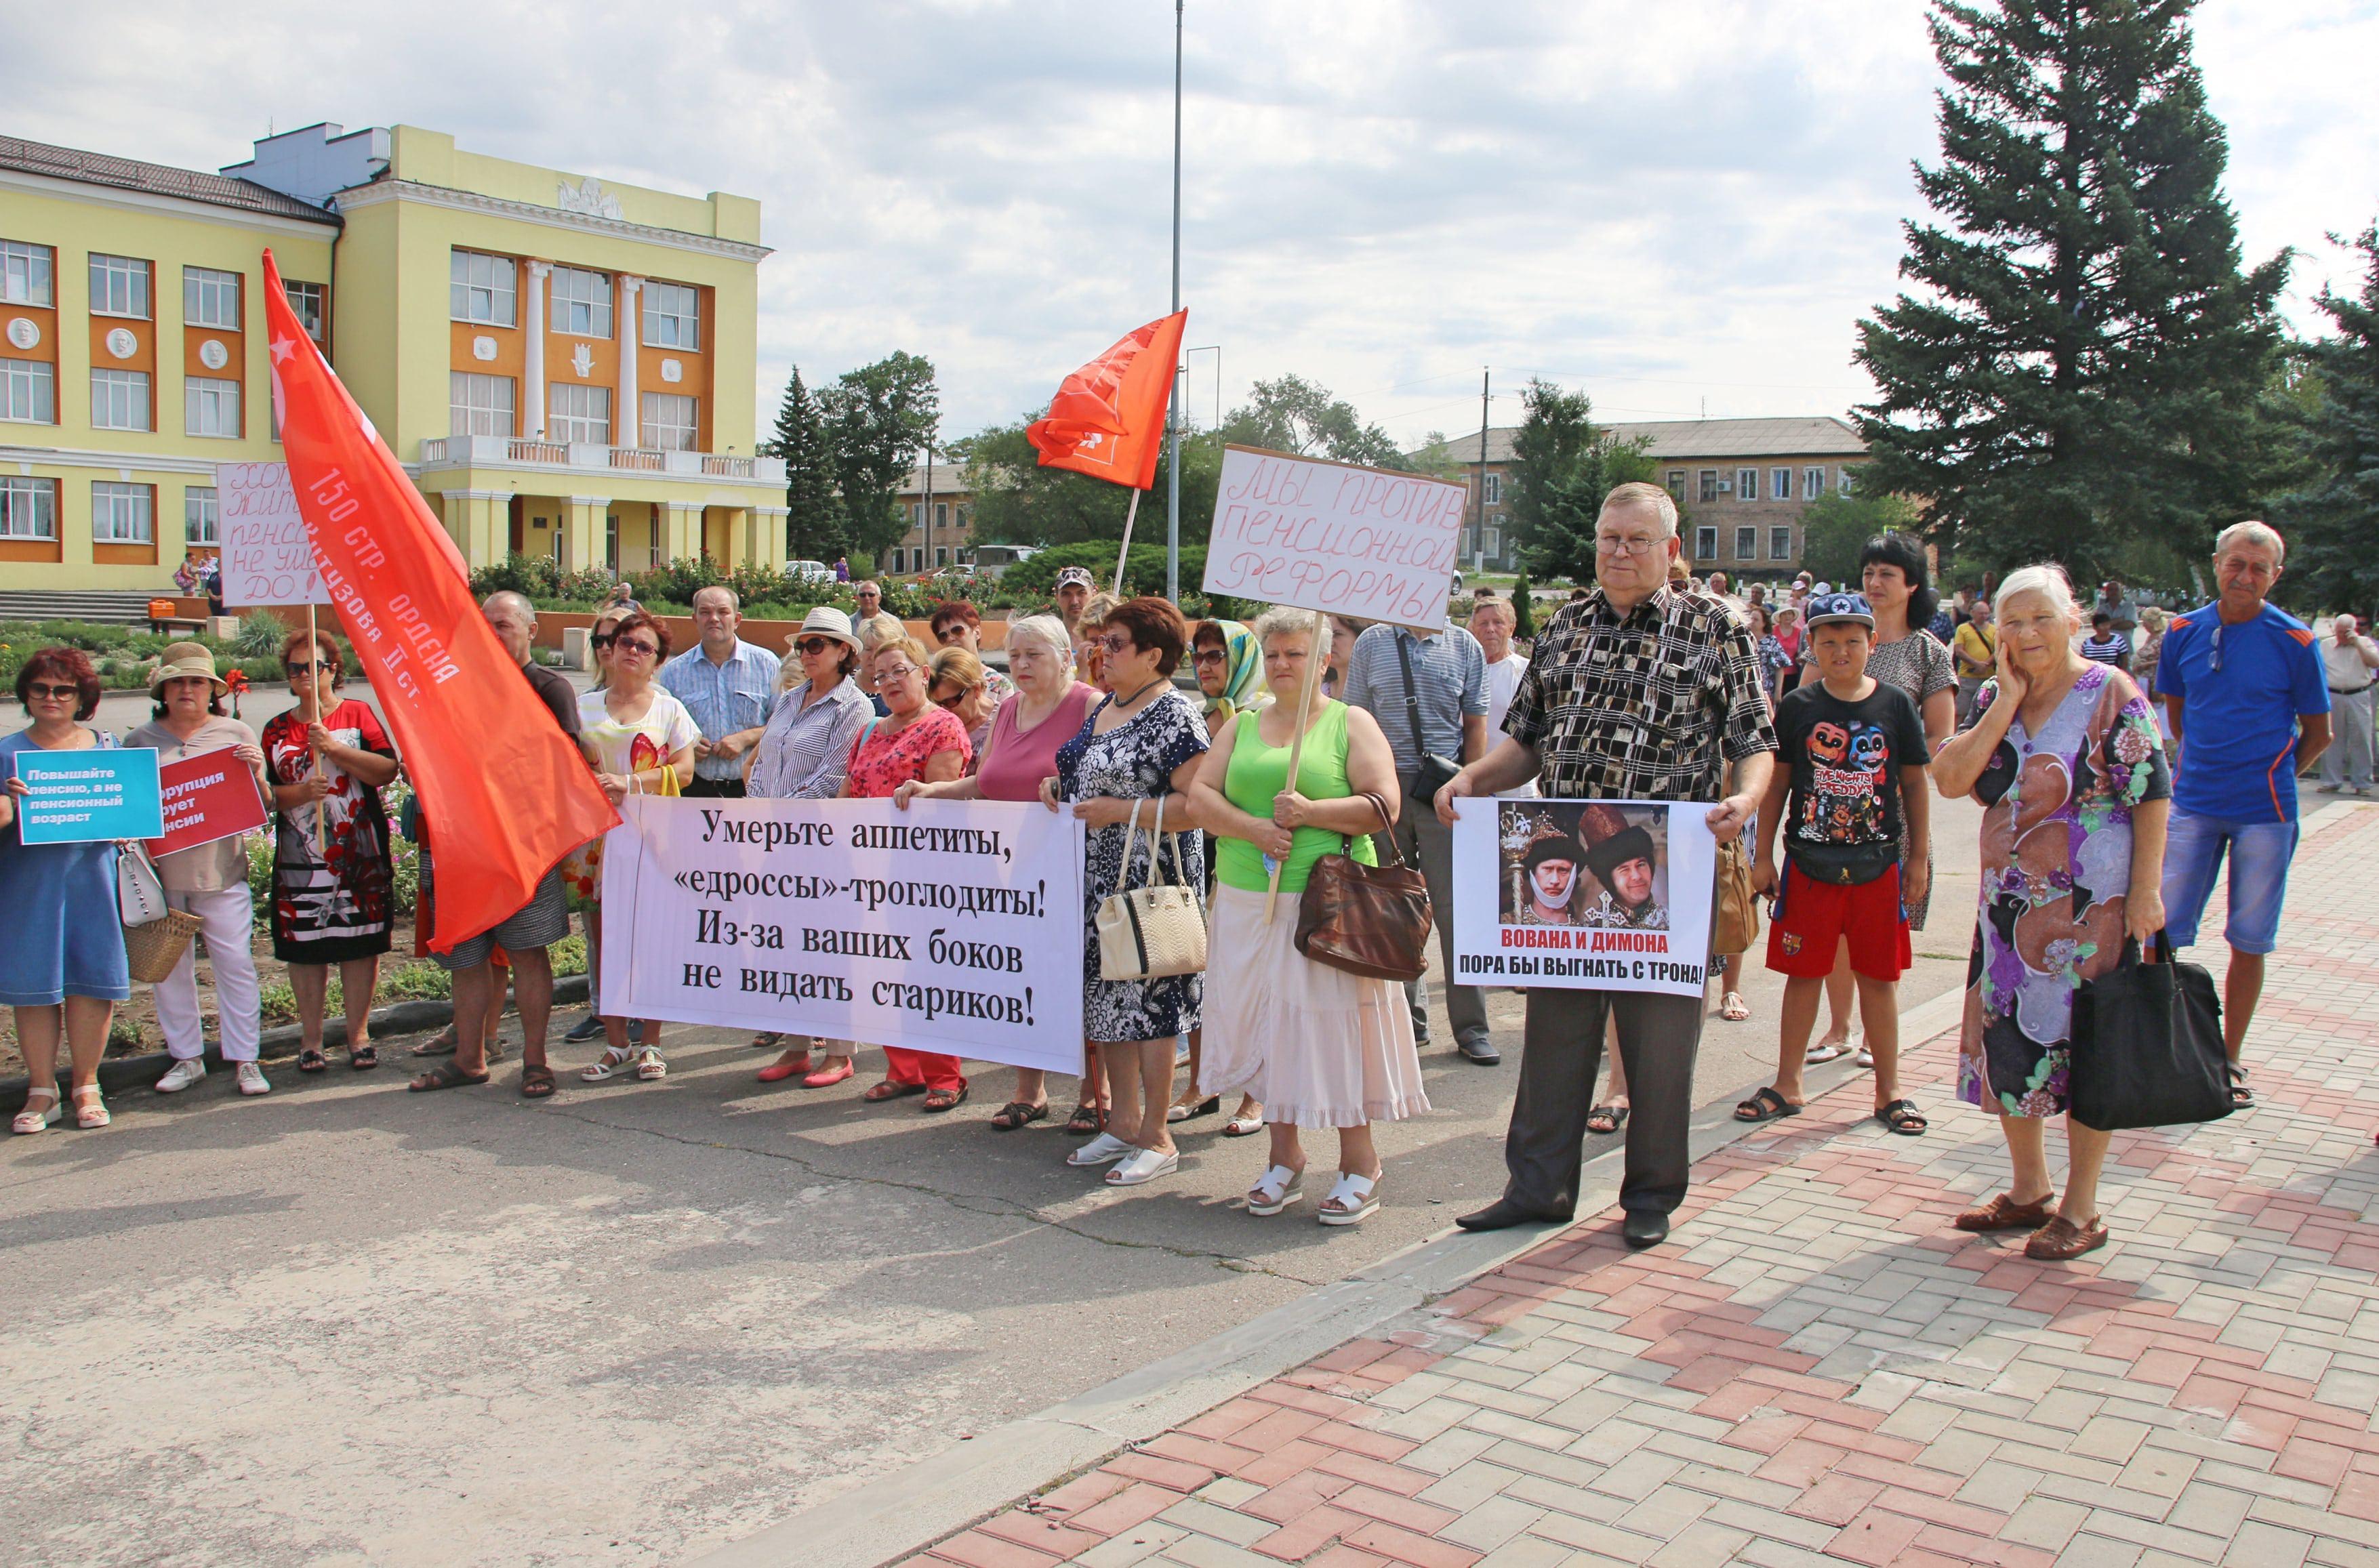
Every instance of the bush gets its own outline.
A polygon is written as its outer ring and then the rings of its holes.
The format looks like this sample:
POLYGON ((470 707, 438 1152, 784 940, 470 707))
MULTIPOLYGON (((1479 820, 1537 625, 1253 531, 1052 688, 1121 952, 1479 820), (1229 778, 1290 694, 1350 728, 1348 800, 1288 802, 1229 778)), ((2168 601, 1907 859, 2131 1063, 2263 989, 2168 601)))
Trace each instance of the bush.
POLYGON ((1527 573, 1524 570, 1517 577, 1512 592, 1512 598, 1516 619, 1515 638, 1533 639, 1535 633, 1531 590, 1527 573))
POLYGON ((265 609, 252 609, 239 620, 237 633, 232 641, 232 651, 242 658, 275 659, 280 656, 284 641, 290 629, 279 617, 265 609))

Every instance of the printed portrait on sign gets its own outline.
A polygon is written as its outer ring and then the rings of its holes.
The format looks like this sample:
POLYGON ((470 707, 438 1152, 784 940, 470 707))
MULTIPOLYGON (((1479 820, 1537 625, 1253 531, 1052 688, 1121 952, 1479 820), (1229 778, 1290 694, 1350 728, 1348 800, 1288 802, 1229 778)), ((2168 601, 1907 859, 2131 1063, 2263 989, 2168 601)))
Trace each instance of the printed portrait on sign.
POLYGON ((1505 925, 1563 925, 1643 930, 1668 929, 1667 808, 1632 809, 1603 803, 1523 802, 1500 802, 1498 827, 1503 871, 1499 886, 1499 917, 1505 925))

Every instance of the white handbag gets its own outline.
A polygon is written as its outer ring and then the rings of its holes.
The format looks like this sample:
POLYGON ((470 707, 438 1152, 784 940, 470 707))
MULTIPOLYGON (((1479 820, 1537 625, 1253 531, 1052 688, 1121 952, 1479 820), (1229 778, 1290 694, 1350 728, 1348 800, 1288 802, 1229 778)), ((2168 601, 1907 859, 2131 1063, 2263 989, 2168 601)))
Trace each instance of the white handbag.
POLYGON ((136 842, 116 855, 116 884, 120 919, 131 980, 151 984, 161 983, 176 969, 203 924, 199 915, 169 908, 159 874, 145 848, 136 842))
MULTIPOLYGON (((1163 881, 1164 802, 1160 797, 1151 840, 1149 886, 1127 891, 1124 887, 1136 840, 1141 802, 1134 802, 1119 865, 1116 891, 1101 902, 1094 920, 1100 952, 1100 977, 1106 982, 1141 981, 1203 971, 1207 961, 1207 928, 1196 889, 1183 883, 1163 881)), ((1184 866, 1178 833, 1171 837, 1177 875, 1184 866)))

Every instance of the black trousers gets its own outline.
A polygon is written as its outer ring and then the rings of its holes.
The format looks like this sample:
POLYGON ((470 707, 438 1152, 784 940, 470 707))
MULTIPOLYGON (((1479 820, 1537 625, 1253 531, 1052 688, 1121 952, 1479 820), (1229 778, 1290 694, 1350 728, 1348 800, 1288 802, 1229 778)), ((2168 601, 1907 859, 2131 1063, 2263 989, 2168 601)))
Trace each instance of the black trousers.
POLYGON ((696 777, 683 786, 682 792, 684 797, 700 798, 744 798, 747 787, 742 778, 712 779, 696 777))
POLYGON ((1532 1211, 1567 1217, 1576 1210, 1584 1140, 1609 1019, 1614 1016, 1630 1099, 1621 1202, 1625 1211, 1666 1213, 1675 1210, 1688 1189, 1693 1075, 1703 1016, 1703 998, 1640 993, 1545 988, 1528 992, 1521 1070, 1506 1140, 1507 1198, 1532 1211))

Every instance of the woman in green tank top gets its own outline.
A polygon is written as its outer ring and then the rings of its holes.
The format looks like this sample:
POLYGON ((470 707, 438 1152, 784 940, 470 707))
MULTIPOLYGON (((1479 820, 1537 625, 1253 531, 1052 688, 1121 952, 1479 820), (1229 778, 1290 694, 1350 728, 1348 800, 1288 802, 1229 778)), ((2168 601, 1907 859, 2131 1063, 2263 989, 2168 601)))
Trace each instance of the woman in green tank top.
POLYGON ((1336 1128, 1340 1137, 1340 1172, 1316 1215, 1325 1224, 1357 1224, 1376 1208, 1381 1165, 1370 1125, 1428 1110, 1407 1005, 1400 987, 1313 962, 1294 947, 1298 899, 1319 857, 1350 849, 1359 863, 1377 863, 1370 834, 1387 826, 1365 794, 1376 793, 1395 811, 1399 796, 1392 750, 1371 714, 1317 695, 1292 787, 1288 761, 1307 663, 1328 650, 1321 618, 1302 610, 1274 609, 1253 625, 1274 701, 1222 727, 1190 791, 1201 824, 1217 837, 1216 881, 1210 920, 1209 975, 1199 1092, 1209 1096, 1236 1089, 1263 1103, 1271 1138, 1271 1164, 1246 1200, 1251 1215, 1275 1215, 1303 1198, 1300 1128, 1336 1128), (1274 871, 1281 896, 1272 923, 1263 916, 1274 871))

